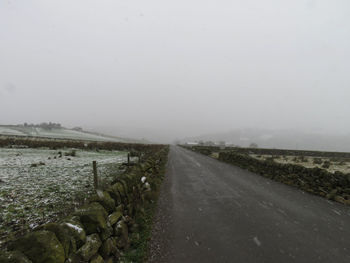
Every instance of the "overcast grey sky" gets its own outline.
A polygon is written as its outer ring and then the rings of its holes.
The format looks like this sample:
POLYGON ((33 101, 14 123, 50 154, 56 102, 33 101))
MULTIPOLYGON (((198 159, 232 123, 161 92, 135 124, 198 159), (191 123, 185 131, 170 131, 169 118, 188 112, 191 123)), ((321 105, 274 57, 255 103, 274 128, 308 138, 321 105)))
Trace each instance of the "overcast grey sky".
POLYGON ((330 132, 350 132, 349 112, 350 114, 350 0, 298 0, 290 1, 268 0, 175 0, 108 0, 0 0, 0 124, 12 123, 54 121, 69 126, 120 126, 158 129, 175 137, 246 127, 285 129, 323 130, 330 132))

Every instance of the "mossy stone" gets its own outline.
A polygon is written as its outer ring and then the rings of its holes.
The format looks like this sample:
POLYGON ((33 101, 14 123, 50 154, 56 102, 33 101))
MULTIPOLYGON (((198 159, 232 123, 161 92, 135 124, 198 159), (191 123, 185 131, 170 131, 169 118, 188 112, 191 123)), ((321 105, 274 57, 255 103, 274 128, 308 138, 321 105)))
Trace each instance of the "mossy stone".
POLYGON ((74 238, 76 245, 77 248, 81 247, 86 241, 86 233, 82 224, 79 220, 79 217, 73 216, 72 216, 64 219, 64 220, 59 224, 69 232, 70 236, 74 238))
POLYGON ((105 263, 117 263, 118 261, 118 260, 111 257, 107 259, 106 258, 105 263))
POLYGON ((123 212, 120 210, 117 211, 113 213, 114 214, 109 215, 108 219, 109 221, 112 226, 119 221, 119 219, 123 216, 123 212))
POLYGON ((106 228, 105 229, 101 229, 100 236, 101 240, 104 241, 113 235, 113 228, 109 222, 107 220, 106 224, 106 228))
POLYGON ((87 261, 91 259, 98 251, 102 243, 98 235, 99 234, 93 234, 88 236, 87 237, 86 242, 76 253, 83 261, 87 261))
POLYGON ((32 263, 22 252, 18 251, 7 251, 9 252, 2 251, 4 252, 0 252, 0 262, 3 263, 32 263))
POLYGON ((347 199, 346 201, 342 196, 337 195, 339 196, 335 196, 334 199, 336 201, 340 203, 346 204, 347 199))
POLYGON ((127 189, 125 185, 126 185, 121 182, 117 182, 117 183, 113 185, 113 189, 118 192, 121 198, 123 203, 127 203, 128 201, 128 195, 126 189, 127 189))
POLYGON ((93 257, 90 261, 90 263, 103 263, 105 262, 103 258, 102 259, 101 255, 98 254, 94 256, 93 257))
POLYGON ((115 205, 118 206, 116 205, 122 204, 122 200, 121 196, 119 192, 116 184, 115 184, 111 186, 106 190, 114 201, 115 201, 115 205))
POLYGON ((71 236, 70 232, 67 228, 60 224, 56 223, 49 223, 40 227, 40 229, 41 229, 53 232, 56 236, 62 245, 64 249, 65 253, 65 258, 68 258, 69 254, 73 253, 77 250, 76 245, 75 239, 71 236))
POLYGON ((46 262, 55 263, 63 263, 65 260, 65 253, 62 245, 59 241, 54 233, 44 230, 30 233, 12 243, 10 247, 20 251, 28 257, 32 261, 35 263, 48 263, 46 262))
POLYGON ((100 190, 97 190, 97 193, 92 197, 91 201, 93 202, 97 202, 103 206, 108 213, 113 213, 111 212, 115 211, 116 205, 114 199, 112 199, 108 192, 100 190))
POLYGON ((76 212, 74 213, 81 218, 80 219, 80 220, 83 225, 86 232, 86 234, 100 233, 102 230, 107 228, 106 219, 108 215, 106 211, 102 205, 96 202, 94 202, 84 206, 76 212))
POLYGON ((113 254, 114 254, 118 251, 117 247, 117 243, 115 239, 113 238, 109 238, 103 242, 101 247, 100 247, 99 251, 103 258, 107 258, 113 254))

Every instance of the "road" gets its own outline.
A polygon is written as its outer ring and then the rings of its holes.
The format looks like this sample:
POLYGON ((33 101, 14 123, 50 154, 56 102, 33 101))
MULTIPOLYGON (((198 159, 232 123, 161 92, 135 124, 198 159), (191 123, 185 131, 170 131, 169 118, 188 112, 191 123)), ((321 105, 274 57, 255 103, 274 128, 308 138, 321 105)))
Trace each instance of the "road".
POLYGON ((150 262, 192 262, 223 262, 252 263, 261 262, 272 263, 303 262, 307 263, 318 262, 345 262, 350 263, 350 207, 329 201, 323 198, 311 195, 295 188, 275 182, 237 167, 178 147, 172 146, 170 150, 165 181, 162 186, 151 243, 150 262))

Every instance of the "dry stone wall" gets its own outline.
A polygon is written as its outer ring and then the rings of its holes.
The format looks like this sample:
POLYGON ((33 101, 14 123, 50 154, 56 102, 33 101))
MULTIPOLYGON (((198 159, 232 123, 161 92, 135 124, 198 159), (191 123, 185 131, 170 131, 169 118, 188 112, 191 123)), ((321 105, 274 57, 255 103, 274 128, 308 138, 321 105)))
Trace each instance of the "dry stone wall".
POLYGON ((342 158, 346 159, 350 158, 350 153, 346 152, 337 152, 317 151, 297 150, 275 149, 253 148, 233 148, 232 150, 237 152, 238 153, 247 154, 268 155, 275 155, 296 156, 307 156, 314 157, 333 158, 342 158))
POLYGON ((182 146, 185 148, 207 155, 209 155, 214 152, 226 152, 228 151, 243 154, 269 155, 277 156, 279 155, 290 156, 305 156, 316 157, 331 158, 350 159, 350 152, 338 152, 316 151, 298 150, 276 149, 254 148, 232 147, 227 147, 223 149, 219 147, 215 146, 182 146))
POLYGON ((66 139, 55 139, 35 137, 31 137, 13 136, 9 137, 5 136, 0 136, 0 147, 22 146, 26 147, 33 148, 47 147, 53 149, 57 149, 66 147, 69 148, 74 148, 90 150, 98 149, 103 150, 113 150, 142 152, 147 153, 151 153, 155 151, 160 150, 165 147, 165 145, 155 144, 147 144, 112 142, 103 142, 89 141, 66 139))
POLYGON ((93 263, 118 262, 123 252, 129 248, 131 235, 137 235, 138 227, 134 220, 136 213, 142 212, 146 204, 153 201, 156 197, 157 190, 162 180, 160 172, 166 163, 168 151, 168 146, 163 148, 148 155, 147 159, 139 165, 133 167, 105 189, 97 190, 95 195, 83 206, 78 209, 71 215, 55 223, 49 223, 41 226, 34 231, 10 243, 7 251, 0 252, 0 263, 68 263, 89 262, 93 263))

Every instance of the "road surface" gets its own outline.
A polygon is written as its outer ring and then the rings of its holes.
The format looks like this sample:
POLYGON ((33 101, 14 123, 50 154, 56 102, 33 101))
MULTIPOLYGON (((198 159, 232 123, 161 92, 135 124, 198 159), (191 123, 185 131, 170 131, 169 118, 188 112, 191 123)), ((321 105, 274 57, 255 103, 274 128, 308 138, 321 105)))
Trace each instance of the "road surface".
POLYGON ((170 150, 166 178, 163 184, 151 242, 150 262, 174 262, 178 263, 189 262, 233 262, 242 263, 260 262, 273 263, 302 262, 309 263, 318 262, 333 263, 350 262, 350 207, 335 203, 322 198, 305 193, 295 188, 278 183, 242 169, 178 147, 172 146, 170 150))

